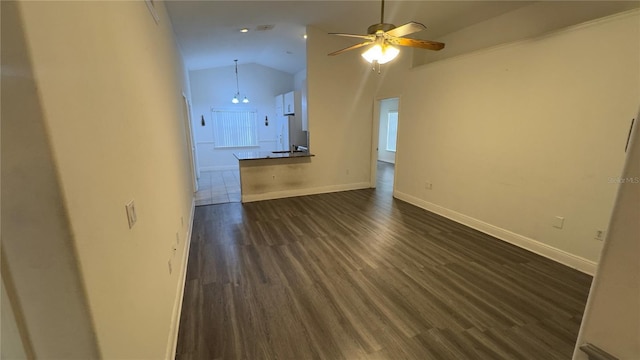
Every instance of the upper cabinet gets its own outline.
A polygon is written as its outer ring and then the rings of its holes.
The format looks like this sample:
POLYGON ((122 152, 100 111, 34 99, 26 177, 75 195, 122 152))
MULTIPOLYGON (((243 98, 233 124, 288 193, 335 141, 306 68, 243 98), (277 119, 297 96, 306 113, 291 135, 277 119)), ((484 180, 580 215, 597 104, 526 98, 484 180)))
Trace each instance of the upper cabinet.
POLYGON ((295 113, 295 97, 294 91, 289 92, 284 94, 283 103, 283 114, 286 115, 294 115, 295 113))
POLYGON ((276 109, 276 116, 287 115, 296 115, 296 108, 300 108, 300 93, 295 91, 291 91, 284 94, 278 95, 275 97, 276 109))

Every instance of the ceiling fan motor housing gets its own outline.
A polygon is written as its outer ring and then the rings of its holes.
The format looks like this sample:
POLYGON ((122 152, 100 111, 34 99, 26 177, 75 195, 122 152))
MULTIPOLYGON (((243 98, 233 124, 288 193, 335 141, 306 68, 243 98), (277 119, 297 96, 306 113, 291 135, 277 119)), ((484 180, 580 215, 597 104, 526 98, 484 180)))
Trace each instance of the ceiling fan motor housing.
POLYGON ((382 30, 383 32, 387 32, 397 27, 396 26, 392 24, 386 23, 380 23, 369 26, 367 30, 368 34, 372 34, 372 35, 376 34, 377 31, 382 30))

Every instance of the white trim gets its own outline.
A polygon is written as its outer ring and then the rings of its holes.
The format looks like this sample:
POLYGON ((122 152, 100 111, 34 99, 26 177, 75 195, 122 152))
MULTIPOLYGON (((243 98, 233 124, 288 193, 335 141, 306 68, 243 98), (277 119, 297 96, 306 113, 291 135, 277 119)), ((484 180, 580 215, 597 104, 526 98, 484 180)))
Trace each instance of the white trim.
POLYGON ((560 263, 590 275, 594 275, 598 263, 575 255, 541 242, 510 231, 454 211, 441 206, 398 191, 394 191, 394 197, 426 210, 437 214, 464 225, 499 239, 560 263))
POLYGON ((181 264, 182 266, 179 276, 178 285, 176 291, 170 327, 165 359, 175 359, 177 348, 178 333, 185 287, 188 260, 190 249, 194 218, 195 208, 195 196, 192 200, 188 231, 187 232, 184 239, 185 243, 183 256, 181 264))
POLYGON ((238 170, 240 166, 236 165, 223 165, 219 166, 201 166, 200 168, 201 172, 210 171, 217 171, 234 170, 238 170))
POLYGON ((277 191, 258 194, 242 194, 242 201, 243 203, 292 197, 302 196, 344 191, 364 189, 370 188, 370 182, 361 182, 358 183, 335 185, 311 188, 277 191))

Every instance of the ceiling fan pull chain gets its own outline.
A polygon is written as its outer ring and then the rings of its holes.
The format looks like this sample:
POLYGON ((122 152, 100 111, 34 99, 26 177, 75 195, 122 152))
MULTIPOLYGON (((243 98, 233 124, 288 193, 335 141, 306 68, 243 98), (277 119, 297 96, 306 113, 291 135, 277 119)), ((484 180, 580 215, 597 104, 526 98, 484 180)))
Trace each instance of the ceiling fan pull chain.
POLYGON ((372 64, 372 68, 371 70, 375 72, 377 70, 377 73, 380 74, 381 72, 381 64, 377 61, 373 61, 372 64), (376 68, 377 66, 377 69, 376 68))

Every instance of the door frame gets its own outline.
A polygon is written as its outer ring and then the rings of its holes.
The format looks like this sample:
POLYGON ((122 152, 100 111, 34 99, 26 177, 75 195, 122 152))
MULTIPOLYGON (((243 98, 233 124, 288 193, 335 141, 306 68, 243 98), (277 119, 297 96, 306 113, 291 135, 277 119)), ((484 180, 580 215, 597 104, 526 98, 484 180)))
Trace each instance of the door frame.
POLYGON ((194 136, 192 127, 191 114, 191 109, 190 102, 188 98, 184 92, 182 92, 183 102, 184 107, 183 110, 184 114, 185 130, 186 133, 185 136, 188 148, 192 182, 193 189, 194 193, 198 191, 198 180, 200 176, 200 170, 197 161, 197 151, 194 140, 194 136))
MULTIPOLYGON (((380 108, 383 100, 392 99, 398 99, 398 117, 400 120, 401 108, 401 95, 391 95, 387 96, 379 96, 374 98, 373 105, 372 130, 370 162, 370 188, 377 188, 377 164, 378 158, 379 138, 380 116, 380 108)), ((396 180, 398 160, 398 149, 396 146, 396 152, 394 168, 394 173, 393 192, 395 195, 396 189, 396 180)), ((401 121, 398 121, 398 135, 400 126, 401 121)))

